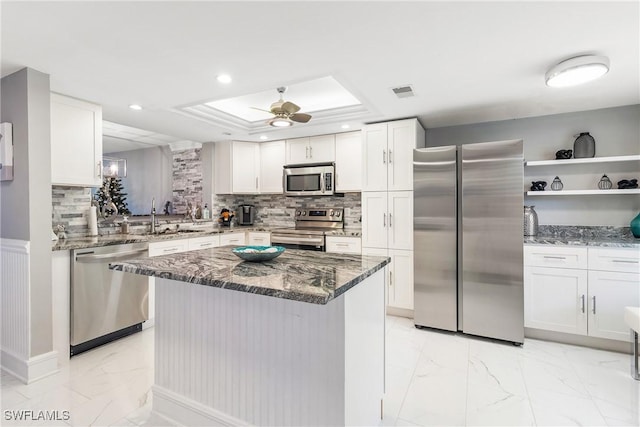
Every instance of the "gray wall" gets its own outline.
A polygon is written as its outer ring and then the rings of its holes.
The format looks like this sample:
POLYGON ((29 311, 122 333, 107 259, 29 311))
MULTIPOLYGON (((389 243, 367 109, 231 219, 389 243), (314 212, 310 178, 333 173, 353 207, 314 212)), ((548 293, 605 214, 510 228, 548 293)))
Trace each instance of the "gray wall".
POLYGON ((31 357, 53 351, 52 316, 51 269, 51 217, 52 213, 50 131, 50 88, 48 75, 31 69, 25 68, 1 80, 1 104, 0 121, 13 123, 14 153, 14 180, 1 182, 0 197, 2 208, 0 237, 30 241, 30 303, 31 357))
MULTIPOLYGON (((493 122, 428 129, 426 133, 426 146, 436 146, 511 139, 524 139, 525 160, 554 159, 558 149, 572 149, 576 133, 587 131, 596 139, 596 157, 640 154, 640 105, 613 108, 493 122)), ((581 196, 525 197, 525 204, 535 205, 541 224, 550 225, 593 225, 628 226, 640 209, 640 198, 635 195, 581 196)), ((601 165, 594 166, 575 166, 535 168, 525 168, 525 182, 540 179, 547 180, 549 184, 555 175, 560 175, 567 189, 567 183, 586 183, 591 189, 603 173, 607 173, 615 183, 620 178, 638 178, 638 165, 601 165)))
POLYGON ((127 194, 127 201, 128 207, 132 214, 145 215, 150 214, 152 198, 156 198, 156 212, 162 214, 164 203, 172 200, 172 167, 173 157, 169 146, 165 146, 108 154, 108 157, 122 158, 127 160, 127 177, 122 179, 124 190, 127 194))

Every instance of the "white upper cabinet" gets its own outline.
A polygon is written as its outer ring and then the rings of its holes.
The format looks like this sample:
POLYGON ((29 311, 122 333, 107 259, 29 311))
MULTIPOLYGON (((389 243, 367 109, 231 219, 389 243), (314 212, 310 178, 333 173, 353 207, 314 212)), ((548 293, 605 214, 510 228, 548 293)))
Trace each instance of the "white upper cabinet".
POLYGON ((102 186, 102 110, 101 106, 76 99, 52 93, 51 98, 51 178, 54 185, 86 186, 91 187, 102 186))
POLYGON ((280 141, 272 141, 259 144, 260 150, 260 193, 274 193, 283 194, 283 167, 286 161, 285 140, 280 141))
POLYGON ((408 119, 371 125, 363 127, 363 191, 400 191, 413 189, 413 149, 425 147, 425 135, 424 130, 416 119, 408 119))
POLYGON ((360 192, 362 189, 362 136, 360 131, 337 134, 335 136, 335 152, 336 174, 336 192, 360 192))
POLYGON ((216 194, 221 194, 244 193, 254 194, 259 192, 260 180, 260 149, 258 143, 253 142, 231 141, 220 142, 215 144, 214 163, 214 187, 216 194))
POLYGON ((286 163, 290 165, 295 164, 322 163, 331 162, 335 162, 335 135, 324 135, 286 140, 286 163))

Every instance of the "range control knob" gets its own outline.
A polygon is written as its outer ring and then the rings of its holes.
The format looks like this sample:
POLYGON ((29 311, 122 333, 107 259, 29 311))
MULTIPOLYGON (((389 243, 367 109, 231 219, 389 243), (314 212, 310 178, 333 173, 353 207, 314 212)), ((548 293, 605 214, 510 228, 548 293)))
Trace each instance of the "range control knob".
POLYGON ((334 215, 334 211, 332 210, 331 209, 329 214, 332 218, 334 215))
POLYGON ((296 211, 296 216, 300 216, 301 215, 301 211, 297 210, 299 211, 296 211))
POLYGON ((302 216, 306 216, 306 211, 302 211, 302 216))
POLYGON ((340 217, 341 213, 340 211, 337 211, 336 216, 339 217, 340 217))

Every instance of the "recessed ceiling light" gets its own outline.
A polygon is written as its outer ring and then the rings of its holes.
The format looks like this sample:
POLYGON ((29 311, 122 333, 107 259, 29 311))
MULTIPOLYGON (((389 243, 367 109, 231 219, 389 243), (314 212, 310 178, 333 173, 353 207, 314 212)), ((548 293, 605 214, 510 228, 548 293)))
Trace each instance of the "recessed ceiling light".
POLYGON ((548 71, 545 76, 546 84, 551 87, 567 87, 582 84, 596 79, 606 74, 609 70, 609 59, 604 56, 585 55, 568 59, 559 63, 548 71))
POLYGON ((142 110, 142 106, 141 106, 137 104, 133 104, 129 105, 129 108, 133 110, 142 110))
POLYGON ((226 74, 221 74, 216 77, 216 78, 219 83, 227 84, 231 83, 232 79, 231 76, 230 76, 226 74))
POLYGON ((349 129, 350 127, 350 125, 348 124, 344 124, 340 127, 343 129, 349 129))
POLYGON ((269 138, 265 135, 262 135, 258 138, 261 140, 266 140, 269 138))

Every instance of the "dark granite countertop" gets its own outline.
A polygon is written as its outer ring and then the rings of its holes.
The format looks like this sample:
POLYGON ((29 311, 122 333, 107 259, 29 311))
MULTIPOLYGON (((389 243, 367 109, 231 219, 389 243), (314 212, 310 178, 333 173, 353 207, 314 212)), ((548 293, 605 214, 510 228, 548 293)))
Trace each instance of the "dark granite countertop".
POLYGON ((569 245, 574 246, 605 247, 620 248, 640 248, 640 238, 636 238, 632 236, 609 236, 611 237, 600 236, 596 237, 578 236, 537 235, 539 236, 524 236, 524 244, 565 246, 569 245))
POLYGON ((114 270, 239 291, 316 304, 326 304, 347 291, 389 263, 391 258, 327 253, 322 252, 288 249, 280 256, 271 261, 256 263, 241 260, 231 252, 233 246, 221 247, 114 263, 110 264, 110 268, 114 270))
POLYGON ((167 240, 175 240, 192 238, 218 234, 239 232, 252 231, 270 231, 263 227, 242 227, 238 226, 233 228, 222 228, 214 227, 187 232, 173 232, 154 234, 109 234, 96 236, 76 237, 52 241, 52 251, 79 249, 131 243, 152 242, 167 240))

